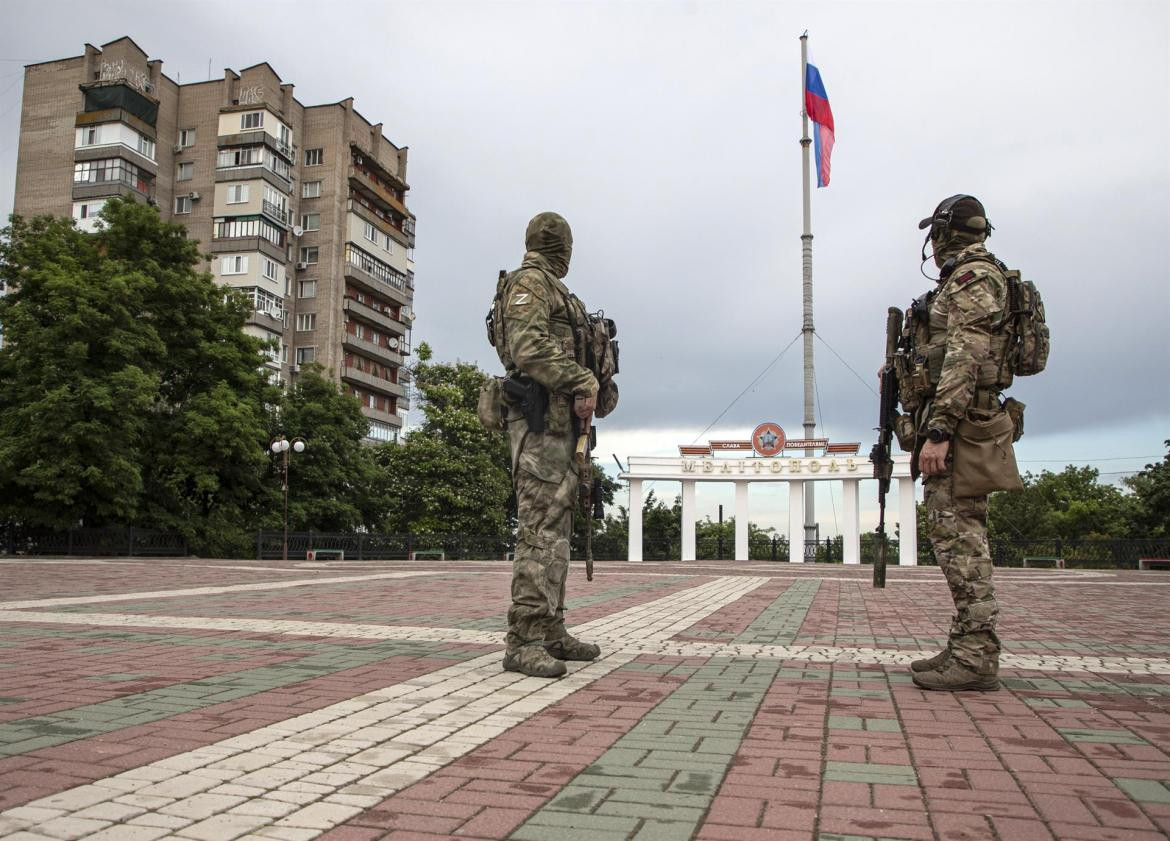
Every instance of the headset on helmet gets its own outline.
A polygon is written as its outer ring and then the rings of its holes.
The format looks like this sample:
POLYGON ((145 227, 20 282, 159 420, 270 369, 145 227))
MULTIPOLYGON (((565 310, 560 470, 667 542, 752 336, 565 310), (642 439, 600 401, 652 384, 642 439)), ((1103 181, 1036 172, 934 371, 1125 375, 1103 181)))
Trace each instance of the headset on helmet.
MULTIPOLYGON (((965 194, 956 194, 942 201, 931 216, 920 221, 919 230, 930 227, 924 239, 921 253, 923 265, 931 257, 926 253, 927 243, 933 239, 940 239, 950 230, 961 231, 989 236, 994 229, 987 217, 982 203, 975 197, 965 194)), ((945 279, 947 271, 940 276, 945 279)))
POLYGON ((973 196, 965 194, 956 194, 942 201, 931 216, 920 221, 919 229, 930 227, 930 238, 939 238, 949 229, 964 230, 974 233, 990 233, 993 229, 987 218, 982 203, 973 196))

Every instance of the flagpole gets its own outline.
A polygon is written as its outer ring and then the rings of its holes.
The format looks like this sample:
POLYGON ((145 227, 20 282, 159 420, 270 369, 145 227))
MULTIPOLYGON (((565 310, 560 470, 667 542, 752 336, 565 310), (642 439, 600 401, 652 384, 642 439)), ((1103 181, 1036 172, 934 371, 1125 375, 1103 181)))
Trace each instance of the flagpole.
MULTIPOLYGON (((804 437, 808 439, 815 437, 813 340, 814 334, 812 291, 812 250, 811 213, 809 117, 807 111, 805 93, 807 82, 807 30, 800 36, 801 50, 801 109, 803 134, 801 139, 802 157, 803 212, 802 255, 803 283, 803 314, 802 333, 803 337, 804 437)), ((814 482, 805 482, 804 487, 804 537, 806 546, 818 538, 816 524, 814 482)), ((810 457, 815 455, 815 450, 807 449, 804 454, 810 457)))

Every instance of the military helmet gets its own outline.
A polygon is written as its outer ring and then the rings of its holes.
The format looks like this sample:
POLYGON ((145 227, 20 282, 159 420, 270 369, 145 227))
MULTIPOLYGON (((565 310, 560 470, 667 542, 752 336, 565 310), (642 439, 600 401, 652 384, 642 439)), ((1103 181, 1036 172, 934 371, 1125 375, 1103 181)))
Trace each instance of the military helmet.
POLYGON ((919 224, 920 230, 930 227, 930 239, 941 239, 948 230, 957 232, 962 231, 976 234, 989 235, 993 228, 988 219, 983 205, 977 198, 964 194, 957 194, 941 201, 930 217, 921 220, 919 224))

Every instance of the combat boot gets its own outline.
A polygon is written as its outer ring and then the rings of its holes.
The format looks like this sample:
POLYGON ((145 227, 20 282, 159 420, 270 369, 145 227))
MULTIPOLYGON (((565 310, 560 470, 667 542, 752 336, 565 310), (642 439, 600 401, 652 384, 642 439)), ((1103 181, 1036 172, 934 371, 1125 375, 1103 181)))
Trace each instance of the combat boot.
POLYGON ((912 673, 913 682, 921 688, 929 690, 948 691, 994 691, 1000 688, 998 677, 994 674, 981 674, 952 656, 941 666, 932 670, 912 673))
POLYGON ((600 655, 600 648, 596 644, 586 643, 578 640, 566 632, 561 638, 545 642, 545 647, 550 655, 560 661, 591 661, 597 659, 600 655))
POLYGON ((939 669, 943 667, 949 659, 951 655, 949 644, 943 651, 942 651, 929 658, 924 658, 912 661, 909 668, 914 672, 925 672, 939 669))
POLYGON ((558 678, 566 674, 567 669, 564 663, 552 657, 542 644, 529 644, 520 647, 514 651, 506 652, 503 662, 504 670, 522 673, 527 676, 549 678, 558 678))

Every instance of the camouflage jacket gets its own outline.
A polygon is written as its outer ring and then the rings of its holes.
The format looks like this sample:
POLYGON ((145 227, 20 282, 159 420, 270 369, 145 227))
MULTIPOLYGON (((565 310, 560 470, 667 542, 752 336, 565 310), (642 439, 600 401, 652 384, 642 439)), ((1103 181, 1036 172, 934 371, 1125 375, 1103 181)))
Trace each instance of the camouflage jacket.
POLYGON ((915 351, 930 358, 932 350, 942 353, 942 362, 925 426, 951 433, 975 399, 977 388, 998 390, 1010 385, 1010 374, 1005 373, 1005 358, 1008 338, 1005 329, 1005 309, 1007 305, 1008 283, 1000 265, 981 243, 965 247, 957 256, 956 266, 948 277, 938 288, 929 305, 926 346, 915 351))
POLYGON ((526 254, 521 267, 504 278, 501 299, 504 342, 496 347, 506 372, 527 374, 554 394, 592 396, 598 393, 598 382, 595 376, 577 360, 573 323, 583 325, 587 319, 585 307, 554 274, 547 260, 539 253, 530 251, 526 254))

